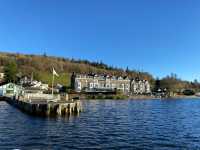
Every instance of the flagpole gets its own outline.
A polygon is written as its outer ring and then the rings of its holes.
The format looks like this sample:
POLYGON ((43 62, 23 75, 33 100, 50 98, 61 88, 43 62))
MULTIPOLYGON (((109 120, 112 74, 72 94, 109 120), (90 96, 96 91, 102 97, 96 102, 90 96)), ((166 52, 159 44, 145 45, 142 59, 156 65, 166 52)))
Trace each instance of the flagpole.
POLYGON ((54 75, 56 75, 58 77, 59 76, 54 69, 53 67, 52 70, 52 75, 53 73, 52 80, 52 97, 54 93, 53 91, 54 81, 54 75))
POLYGON ((54 73, 51 74, 53 74, 52 81, 52 97, 54 93, 53 91, 54 81, 54 73))

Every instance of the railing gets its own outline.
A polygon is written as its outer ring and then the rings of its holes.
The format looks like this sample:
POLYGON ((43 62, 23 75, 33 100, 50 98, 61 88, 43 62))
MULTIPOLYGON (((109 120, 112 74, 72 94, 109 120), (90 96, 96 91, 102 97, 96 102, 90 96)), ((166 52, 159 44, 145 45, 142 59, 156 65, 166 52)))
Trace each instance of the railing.
POLYGON ((51 101, 58 102, 56 101, 60 100, 60 95, 56 95, 52 96, 51 94, 47 94, 35 93, 27 93, 22 96, 24 97, 19 98, 24 101, 28 101, 31 102, 35 100, 40 101, 41 100, 42 101, 46 101, 47 102, 51 101))

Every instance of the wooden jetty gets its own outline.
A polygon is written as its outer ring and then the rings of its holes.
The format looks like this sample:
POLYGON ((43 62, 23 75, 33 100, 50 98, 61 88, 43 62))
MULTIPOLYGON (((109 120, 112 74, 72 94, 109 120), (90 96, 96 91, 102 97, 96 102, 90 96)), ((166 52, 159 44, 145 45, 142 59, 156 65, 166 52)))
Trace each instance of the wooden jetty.
POLYGON ((10 97, 7 96, 3 96, 5 97, 1 97, 0 100, 3 100, 14 106, 18 108, 22 111, 32 115, 43 116, 63 116, 78 115, 82 110, 82 106, 80 100, 67 100, 69 101, 64 100, 54 101, 50 101, 43 99, 25 99, 18 97, 17 99, 15 95, 10 97))

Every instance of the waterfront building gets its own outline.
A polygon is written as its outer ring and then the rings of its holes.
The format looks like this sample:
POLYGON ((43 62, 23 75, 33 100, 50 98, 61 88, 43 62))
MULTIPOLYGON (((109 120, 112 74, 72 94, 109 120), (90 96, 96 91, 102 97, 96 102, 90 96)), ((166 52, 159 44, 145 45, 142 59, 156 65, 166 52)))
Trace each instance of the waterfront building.
POLYGON ((23 86, 26 85, 30 85, 32 81, 32 79, 27 76, 22 76, 24 77, 21 77, 19 81, 21 86, 22 84, 23 86))
POLYGON ((130 79, 127 77, 120 77, 105 75, 87 74, 88 75, 74 74, 73 74, 71 79, 71 83, 74 90, 78 92, 83 91, 89 92, 92 91, 112 91, 119 90, 125 93, 129 93, 130 91, 130 79))
POLYGON ((131 93, 134 94, 147 94, 151 93, 150 83, 146 80, 139 80, 137 77, 135 80, 134 78, 131 82, 131 93))
POLYGON ((13 83, 9 83, 1 85, 0 86, 0 96, 11 95, 17 95, 22 94, 23 90, 24 89, 20 86, 13 83))
POLYGON ((146 94, 151 92, 149 83, 147 80, 143 80, 135 79, 137 80, 130 79, 127 77, 103 75, 91 74, 74 74, 73 72, 71 79, 71 85, 73 89, 77 92, 86 91, 84 92, 89 92, 93 91, 97 92, 106 91, 114 91, 118 90, 121 91, 125 94, 130 94, 128 93, 135 94, 146 94))
POLYGON ((23 87, 27 87, 32 88, 43 90, 48 90, 49 88, 48 84, 45 84, 40 81, 35 80, 34 81, 32 77, 30 78, 26 76, 22 76, 24 77, 20 78, 19 84, 23 86, 23 87))

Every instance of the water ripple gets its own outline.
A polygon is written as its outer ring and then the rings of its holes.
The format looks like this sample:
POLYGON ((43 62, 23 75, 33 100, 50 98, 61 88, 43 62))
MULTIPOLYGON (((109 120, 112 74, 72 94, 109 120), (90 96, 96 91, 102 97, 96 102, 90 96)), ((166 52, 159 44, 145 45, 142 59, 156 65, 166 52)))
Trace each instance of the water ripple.
POLYGON ((79 117, 63 118, 43 118, 30 116, 23 113, 4 102, 0 102, 0 149, 71 149, 131 149, 176 149, 200 149, 200 100, 130 100, 126 101, 122 100, 100 100, 92 101, 83 101, 84 111, 79 117))

